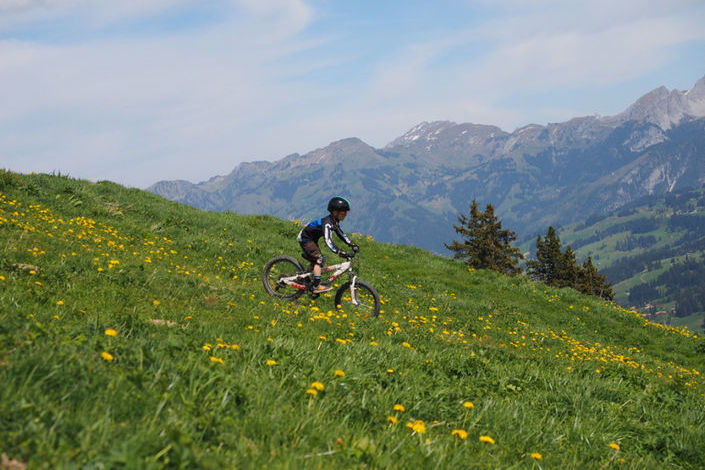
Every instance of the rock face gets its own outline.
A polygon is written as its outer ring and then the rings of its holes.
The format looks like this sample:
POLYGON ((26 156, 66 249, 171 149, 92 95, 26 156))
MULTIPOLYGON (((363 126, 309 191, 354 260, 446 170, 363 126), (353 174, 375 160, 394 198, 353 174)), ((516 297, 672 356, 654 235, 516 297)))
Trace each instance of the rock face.
POLYGON ((415 245, 445 253, 443 246, 456 236, 452 228, 459 213, 466 213, 473 198, 482 205, 492 202, 505 225, 527 238, 545 230, 547 226, 565 224, 614 209, 640 197, 705 184, 705 76, 690 91, 670 91, 662 87, 647 93, 620 115, 607 117, 589 116, 543 126, 532 124, 508 133, 494 126, 442 121, 421 123, 383 148, 378 150, 355 138, 345 139, 303 155, 294 154, 275 162, 242 163, 230 173, 196 185, 182 181, 156 183, 149 190, 164 197, 208 210, 229 210, 242 213, 265 213, 285 218, 304 219, 322 216, 328 198, 339 193, 351 199, 353 208, 345 226, 385 241, 415 245))

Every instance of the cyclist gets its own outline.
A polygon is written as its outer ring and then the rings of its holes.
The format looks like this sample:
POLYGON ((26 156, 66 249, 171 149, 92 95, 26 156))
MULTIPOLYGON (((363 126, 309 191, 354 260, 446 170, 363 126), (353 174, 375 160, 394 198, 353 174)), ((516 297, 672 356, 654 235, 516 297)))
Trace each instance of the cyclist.
POLYGON ((317 242, 322 236, 330 250, 344 258, 351 257, 348 253, 339 249, 334 243, 332 239, 333 232, 357 254, 359 247, 348 238, 339 225, 346 217, 350 207, 349 203, 344 197, 334 196, 328 203, 329 215, 311 222, 301 230, 296 238, 303 250, 302 256, 310 263, 309 269, 313 272, 312 292, 317 294, 331 290, 333 287, 320 285, 322 269, 325 262, 325 257, 321 252, 317 242))

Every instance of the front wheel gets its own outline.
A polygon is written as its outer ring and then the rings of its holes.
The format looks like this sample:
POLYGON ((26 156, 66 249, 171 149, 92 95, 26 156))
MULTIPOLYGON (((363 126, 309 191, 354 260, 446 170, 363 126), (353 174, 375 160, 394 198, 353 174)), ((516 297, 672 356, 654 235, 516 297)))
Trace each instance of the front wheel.
POLYGON ((296 259, 286 256, 279 256, 269 261, 265 266, 262 277, 264 287, 268 294, 274 297, 286 300, 294 300, 303 295, 304 291, 281 281, 281 279, 293 276, 304 271, 303 267, 296 259))
POLYGON ((356 313, 364 317, 377 317, 380 312, 380 299, 378 294, 374 288, 363 281, 357 280, 355 284, 354 292, 351 291, 351 282, 349 281, 343 284, 336 293, 335 299, 335 303, 338 310, 344 313, 352 314, 356 313))

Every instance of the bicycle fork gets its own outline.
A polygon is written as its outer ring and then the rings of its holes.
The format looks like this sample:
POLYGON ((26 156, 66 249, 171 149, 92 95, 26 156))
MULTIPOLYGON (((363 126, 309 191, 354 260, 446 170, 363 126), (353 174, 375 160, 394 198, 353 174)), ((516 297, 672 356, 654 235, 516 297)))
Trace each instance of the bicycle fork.
POLYGON ((357 306, 359 305, 359 301, 357 297, 357 289, 356 287, 357 277, 358 276, 354 275, 351 280, 350 291, 352 302, 353 305, 357 306))

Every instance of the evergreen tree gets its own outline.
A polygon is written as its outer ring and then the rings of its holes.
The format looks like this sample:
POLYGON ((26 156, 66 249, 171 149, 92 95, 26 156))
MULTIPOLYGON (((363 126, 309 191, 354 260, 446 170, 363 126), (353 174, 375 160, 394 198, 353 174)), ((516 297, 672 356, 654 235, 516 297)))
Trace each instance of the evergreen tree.
POLYGON ((530 260, 526 262, 527 269, 527 273, 535 280, 548 285, 556 285, 560 278, 559 272, 563 271, 561 265, 563 261, 562 256, 560 240, 556 233, 555 228, 549 227, 545 238, 538 236, 536 242, 536 260, 530 260))
POLYGON ((549 227, 545 239, 538 235, 536 243, 536 260, 530 260, 526 263, 529 276, 538 281, 554 287, 571 287, 586 294, 599 296, 607 299, 612 300, 614 295, 611 287, 604 276, 599 273, 589 257, 580 267, 577 263, 575 253, 569 245, 563 252, 560 239, 553 227, 549 227))
POLYGON ((494 208, 491 204, 487 205, 484 212, 479 210, 477 202, 473 199, 468 216, 461 214, 458 218, 459 225, 453 225, 454 229, 461 237, 461 241, 454 240, 450 245, 445 244, 446 248, 454 252, 454 258, 464 260, 465 264, 476 269, 488 269, 511 275, 521 272, 518 261, 524 258, 519 249, 511 246, 511 242, 516 241, 516 233, 502 228, 502 223, 494 213, 494 208))
POLYGON ((579 277, 576 289, 584 293, 601 297, 608 300, 614 300, 614 293, 612 287, 607 281, 605 276, 599 273, 597 269, 592 262, 591 257, 588 257, 579 270, 579 277))

